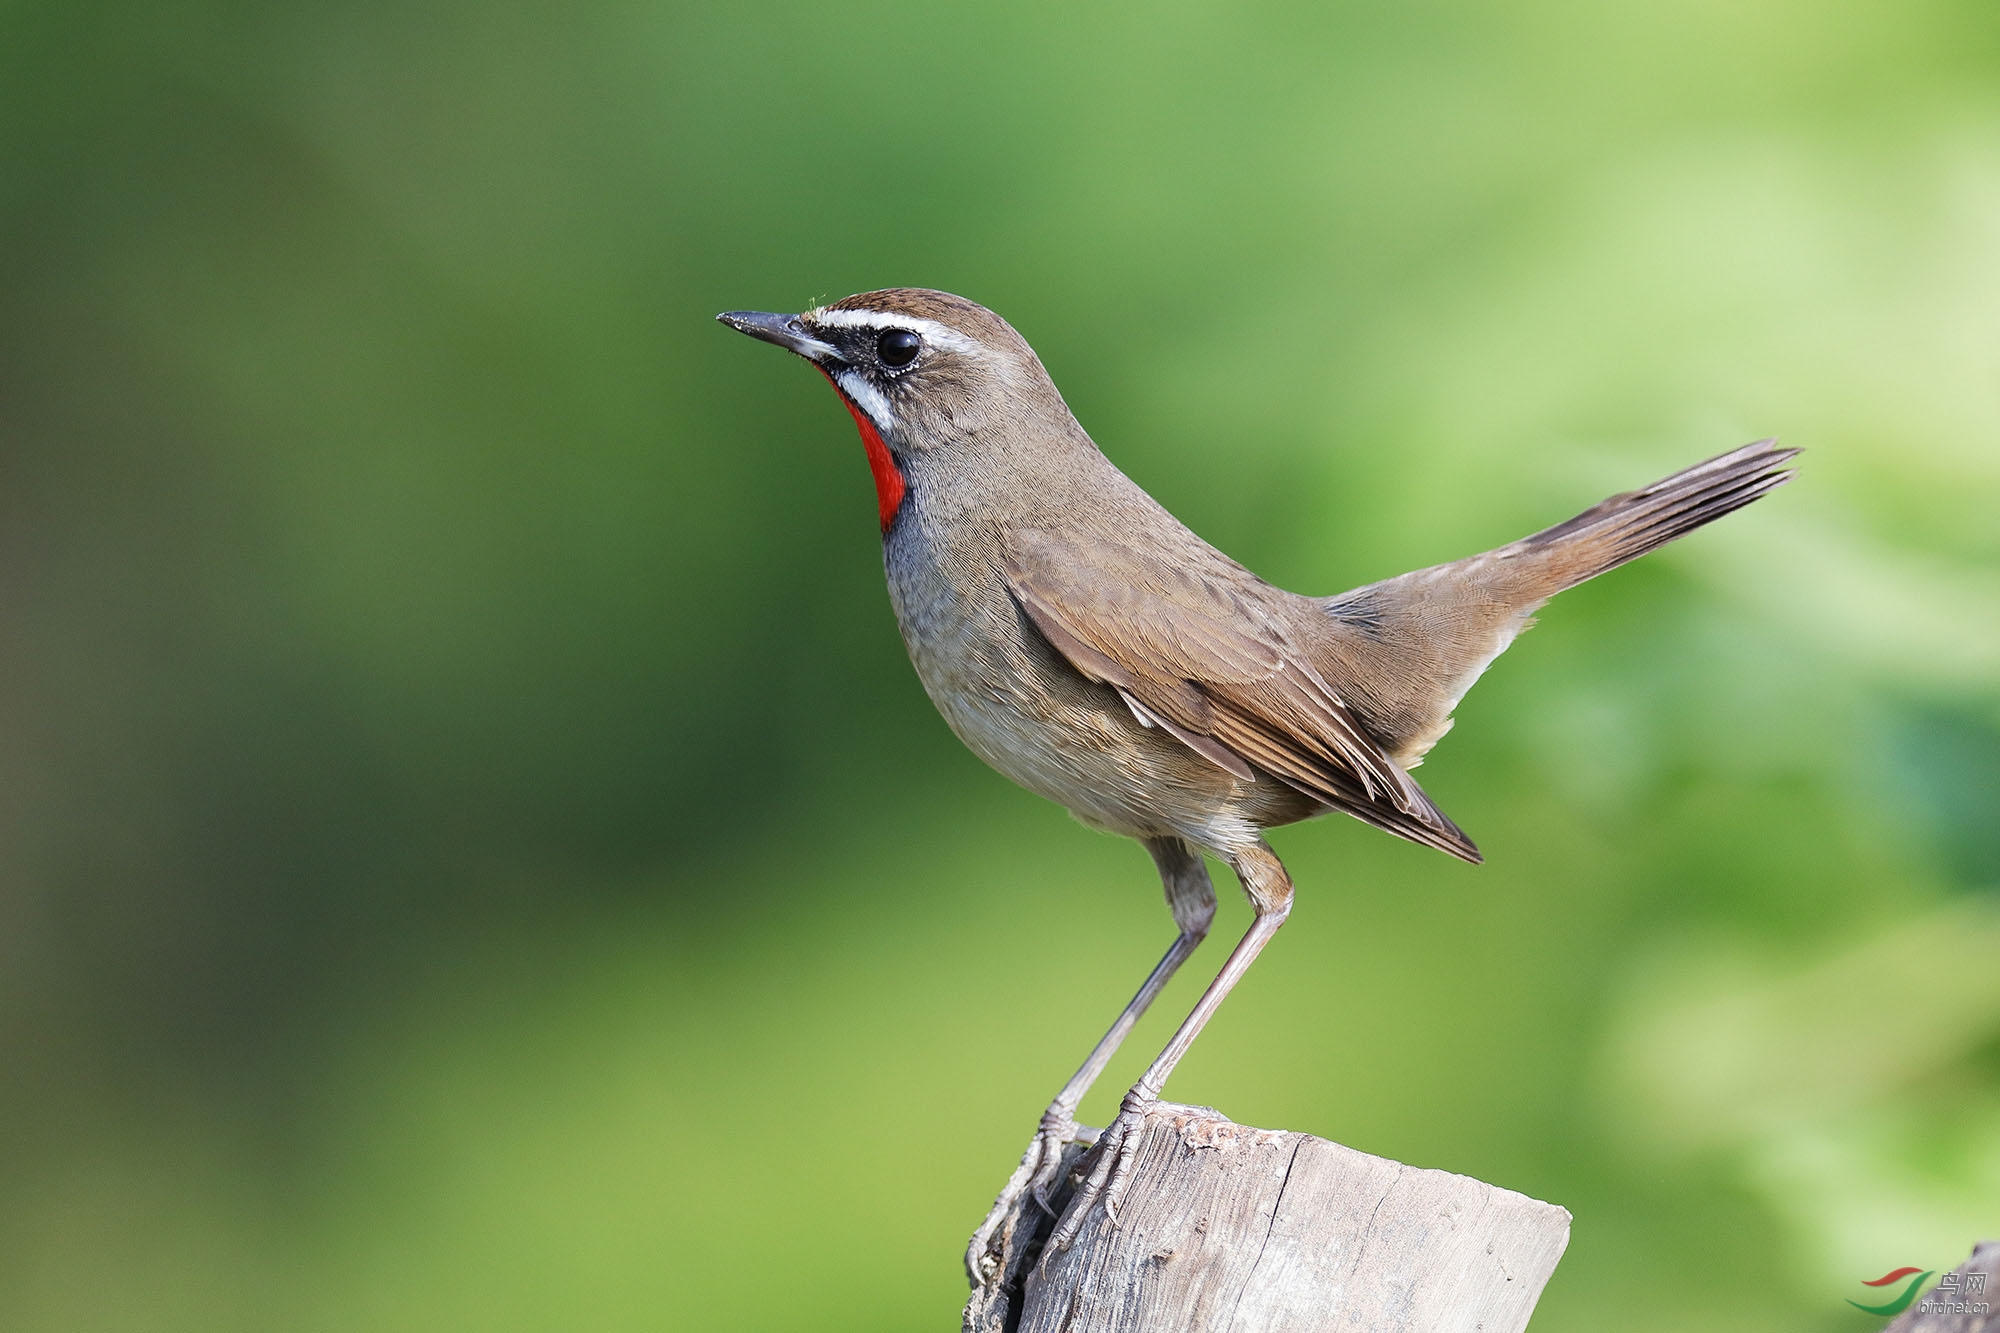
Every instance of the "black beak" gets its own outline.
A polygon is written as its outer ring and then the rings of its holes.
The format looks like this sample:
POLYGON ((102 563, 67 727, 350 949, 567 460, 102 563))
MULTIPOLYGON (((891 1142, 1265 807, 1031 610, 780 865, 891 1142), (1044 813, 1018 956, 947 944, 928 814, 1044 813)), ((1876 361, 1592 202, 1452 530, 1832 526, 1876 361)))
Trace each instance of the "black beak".
POLYGON ((804 329, 797 315, 742 311, 718 313, 717 320, 747 335, 782 347, 818 364, 840 360, 839 355, 833 346, 813 336, 804 329))

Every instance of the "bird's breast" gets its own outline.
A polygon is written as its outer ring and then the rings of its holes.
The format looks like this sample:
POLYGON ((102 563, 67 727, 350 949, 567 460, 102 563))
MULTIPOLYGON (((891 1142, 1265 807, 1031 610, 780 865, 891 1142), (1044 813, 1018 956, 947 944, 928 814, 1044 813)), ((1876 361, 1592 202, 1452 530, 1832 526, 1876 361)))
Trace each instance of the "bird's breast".
POLYGON ((1049 738, 1039 734, 1053 686, 1037 668, 1017 613, 993 566, 976 552, 935 543, 907 514, 885 543, 885 570, 892 606, 912 662, 925 689, 954 732, 979 756, 1017 781, 1026 782, 1037 751, 1048 748, 1049 738))
POLYGON ((1086 679, 1055 654, 1016 606, 999 575, 998 552, 934 542, 908 511, 885 543, 885 570, 896 618, 918 676, 937 709, 960 740, 986 763, 1020 785, 1064 806, 1086 824, 1134 837, 1175 833, 1215 848, 1255 838, 1255 828, 1239 813, 1250 789, 1158 729, 1142 726, 1112 688, 1086 679))

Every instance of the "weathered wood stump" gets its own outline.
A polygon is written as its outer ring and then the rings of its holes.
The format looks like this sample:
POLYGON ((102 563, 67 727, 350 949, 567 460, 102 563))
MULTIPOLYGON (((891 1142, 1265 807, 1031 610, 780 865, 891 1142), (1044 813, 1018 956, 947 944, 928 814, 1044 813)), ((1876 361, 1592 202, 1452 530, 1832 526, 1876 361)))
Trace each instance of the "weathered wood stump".
MULTIPOLYGON (((1240 1127, 1207 1108, 1163 1104, 1145 1123, 1136 1165, 1115 1226, 1098 1213, 1065 1252, 1044 1251, 1055 1220, 1027 1200, 1000 1234, 1004 1265, 1000 1281, 975 1294, 964 1313, 964 1333, 1275 1333, 1313 1330, 1520 1333, 1567 1243, 1568 1211, 1462 1176, 1398 1164, 1305 1134, 1240 1127)), ((1076 1174, 1067 1169, 1054 1207, 1065 1210, 1076 1174)))

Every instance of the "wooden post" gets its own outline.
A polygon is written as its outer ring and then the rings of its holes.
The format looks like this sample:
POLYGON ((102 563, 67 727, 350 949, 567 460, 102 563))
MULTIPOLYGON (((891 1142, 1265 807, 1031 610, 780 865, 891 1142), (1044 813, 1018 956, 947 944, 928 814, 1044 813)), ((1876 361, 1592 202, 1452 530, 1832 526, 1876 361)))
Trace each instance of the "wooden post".
MULTIPOLYGON (((1570 1217, 1564 1209, 1448 1172, 1410 1167, 1304 1134, 1240 1127, 1208 1108, 1163 1104, 1146 1121, 1132 1178, 1115 1225, 1098 1211, 1065 1253, 1043 1250, 1055 1220, 1026 1200, 998 1237, 1004 1262, 999 1281, 975 1294, 964 1313, 964 1333, 1295 1333, 1334 1329, 1376 1333, 1520 1333, 1565 1247, 1570 1217)), ((1076 1176, 1067 1169, 1054 1207, 1064 1210, 1076 1176)))

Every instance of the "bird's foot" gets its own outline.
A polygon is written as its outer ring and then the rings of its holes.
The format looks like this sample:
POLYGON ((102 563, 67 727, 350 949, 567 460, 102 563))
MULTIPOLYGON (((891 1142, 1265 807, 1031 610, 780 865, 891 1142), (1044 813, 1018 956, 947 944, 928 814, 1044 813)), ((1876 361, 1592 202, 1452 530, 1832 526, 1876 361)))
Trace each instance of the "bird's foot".
POLYGON ((1058 1250, 1066 1250, 1078 1234, 1094 1206, 1101 1201, 1107 1218, 1115 1225, 1119 1206, 1135 1163, 1145 1117, 1161 1103, 1157 1095, 1137 1085, 1125 1094, 1119 1114, 1101 1133, 1093 1150, 1095 1161, 1048 1243, 1058 1250))
POLYGON ((1070 1109, 1058 1103, 1045 1110, 1035 1136, 983 1222, 970 1240, 965 1260, 968 1275, 975 1288, 987 1285, 1000 1275, 1001 1262, 993 1241, 1018 1210, 1024 1196, 1030 1195, 1044 1211, 1050 1210, 1049 1191, 1060 1173, 1065 1147, 1072 1142, 1095 1143, 1101 1132, 1077 1124, 1070 1109))

